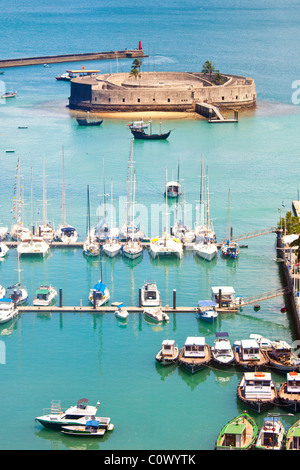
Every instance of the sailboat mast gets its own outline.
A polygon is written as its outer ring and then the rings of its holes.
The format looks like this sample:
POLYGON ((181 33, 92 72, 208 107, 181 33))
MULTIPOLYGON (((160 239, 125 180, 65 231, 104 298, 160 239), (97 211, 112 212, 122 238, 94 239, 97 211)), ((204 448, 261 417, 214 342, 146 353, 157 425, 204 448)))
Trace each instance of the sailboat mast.
POLYGON ((206 219, 207 227, 209 230, 210 226, 210 222, 209 205, 209 189, 208 172, 208 168, 207 166, 206 183, 206 219))
POLYGON ((87 185, 87 232, 89 243, 90 241, 90 207, 89 190, 89 185, 87 185))
POLYGON ((47 209, 46 192, 46 185, 45 168, 45 157, 43 157, 43 224, 46 224, 47 222, 47 209))
POLYGON ((113 178, 111 178, 111 220, 110 235, 110 239, 112 243, 112 235, 113 219, 113 178))
POLYGON ((230 190, 229 188, 228 197, 228 240, 232 241, 231 240, 230 227, 230 190))
POLYGON ((166 213, 165 216, 166 216, 165 223, 165 235, 164 233, 165 245, 166 245, 167 234, 168 222, 168 218, 167 201, 167 180, 168 182, 167 175, 167 166, 166 169, 166 189, 165 206, 166 213))
POLYGON ((65 187, 64 168, 64 145, 62 148, 62 224, 65 225, 66 225, 66 220, 65 203, 65 187))

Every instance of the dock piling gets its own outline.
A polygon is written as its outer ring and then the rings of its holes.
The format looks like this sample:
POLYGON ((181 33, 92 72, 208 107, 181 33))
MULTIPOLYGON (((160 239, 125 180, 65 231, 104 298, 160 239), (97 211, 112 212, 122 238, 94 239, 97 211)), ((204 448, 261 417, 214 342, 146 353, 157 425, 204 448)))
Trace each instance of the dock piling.
POLYGON ((62 290, 60 287, 59 292, 59 307, 62 308, 63 306, 62 290))
POLYGON ((139 308, 143 307, 142 306, 141 292, 141 288, 139 288, 139 308))
POLYGON ((176 307, 176 289, 174 289, 173 292, 173 308, 175 311, 176 307))

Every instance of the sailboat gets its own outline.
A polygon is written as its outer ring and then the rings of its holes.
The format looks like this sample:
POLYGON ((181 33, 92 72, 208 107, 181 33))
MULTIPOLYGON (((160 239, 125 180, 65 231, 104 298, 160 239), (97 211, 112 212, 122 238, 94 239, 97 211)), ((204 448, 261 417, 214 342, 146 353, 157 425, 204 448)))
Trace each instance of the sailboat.
POLYGON ((132 194, 131 213, 131 217, 132 229, 130 233, 127 238, 127 242, 123 245, 122 251, 125 257, 129 258, 130 259, 135 259, 143 255, 143 248, 141 243, 139 239, 135 237, 134 228, 135 227, 134 220, 135 210, 134 212, 135 198, 135 185, 136 181, 135 176, 135 172, 134 170, 133 190, 132 194))
POLYGON ((100 251, 100 247, 99 243, 96 242, 94 238, 91 237, 90 220, 90 202, 89 189, 89 185, 87 185, 87 237, 83 244, 83 254, 86 256, 91 257, 95 257, 99 255, 100 251))
POLYGON ((14 215, 14 221, 10 231, 11 238, 14 240, 22 239, 23 236, 28 236, 32 235, 29 229, 23 225, 22 219, 23 203, 22 194, 23 196, 23 186, 20 182, 20 159, 18 156, 16 174, 16 179, 14 187, 13 205, 11 211, 14 215))
MULTIPOLYGON (((155 258, 158 256, 165 256, 174 255, 181 259, 183 254, 183 249, 181 241, 173 236, 169 234, 168 223, 168 217, 167 194, 167 190, 165 196, 166 205, 165 203, 166 213, 165 230, 163 236, 151 239, 150 242, 150 253, 153 258, 155 258)), ((167 188, 167 168, 166 170, 166 190, 167 188)))
POLYGON ((222 244, 221 247, 221 252, 224 257, 236 259, 239 255, 239 247, 237 242, 232 241, 231 237, 230 228, 230 190, 229 188, 228 201, 228 237, 227 241, 222 244))
POLYGON ((131 149, 129 155, 128 161, 127 178, 126 183, 127 181, 127 197, 125 219, 125 223, 121 229, 121 237, 127 240, 129 238, 133 238, 136 240, 141 240, 144 238, 144 234, 142 230, 136 225, 132 221, 132 217, 133 211, 132 213, 133 195, 133 171, 134 173, 133 166, 133 139, 131 139, 131 149))
POLYGON ((89 300, 92 304, 95 307, 99 307, 103 305, 109 301, 110 299, 110 295, 109 290, 106 286, 102 281, 102 266, 101 249, 99 252, 99 266, 100 268, 99 279, 98 281, 90 291, 89 296, 89 300))
POLYGON ((203 158, 202 156, 201 171, 200 197, 198 222, 194 229, 195 237, 197 242, 203 241, 205 239, 212 241, 216 241, 216 236, 212 226, 207 224, 205 218, 205 209, 207 202, 205 202, 203 197, 204 191, 204 181, 205 177, 203 171, 203 158))
POLYGON ((28 299, 28 293, 26 288, 21 286, 21 272, 20 265, 19 252, 17 251, 18 273, 18 281, 19 282, 14 285, 7 288, 7 293, 9 298, 17 305, 21 305, 25 303, 28 299))
POLYGON ((55 232, 53 228, 49 223, 47 219, 47 203, 46 186, 45 165, 45 159, 43 156, 43 214, 42 223, 38 228, 38 232, 40 237, 49 242, 52 242, 54 238, 55 234, 55 232))
POLYGON ((206 184, 206 201, 205 205, 206 209, 206 223, 204 223, 204 207, 202 201, 202 193, 200 199, 200 205, 201 217, 200 226, 198 226, 198 231, 195 233, 196 237, 196 241, 194 247, 194 251, 197 255, 206 260, 210 261, 216 256, 218 251, 215 242, 215 235, 211 224, 209 210, 209 198, 208 175, 208 171, 207 169, 206 184))
MULTIPOLYGON (((189 225, 183 223, 185 222, 180 219, 178 220, 177 212, 178 208, 176 205, 176 221, 173 227, 173 234, 176 238, 180 239, 183 244, 189 244, 193 242, 195 238, 195 234, 193 230, 191 229, 189 225)), ((186 211, 185 208, 186 202, 184 196, 183 209, 183 213, 185 219, 185 215, 186 211)))
POLYGON ((103 251, 107 256, 112 257, 113 257, 119 254, 121 250, 122 246, 118 239, 119 238, 114 237, 113 234, 113 228, 112 230, 113 224, 113 181, 111 178, 111 220, 110 235, 109 239, 103 246, 103 251))
POLYGON ((55 234, 55 240, 65 243, 75 243, 78 239, 78 233, 74 227, 66 223, 66 219, 65 196, 65 189, 64 168, 64 146, 62 149, 62 222, 55 234))

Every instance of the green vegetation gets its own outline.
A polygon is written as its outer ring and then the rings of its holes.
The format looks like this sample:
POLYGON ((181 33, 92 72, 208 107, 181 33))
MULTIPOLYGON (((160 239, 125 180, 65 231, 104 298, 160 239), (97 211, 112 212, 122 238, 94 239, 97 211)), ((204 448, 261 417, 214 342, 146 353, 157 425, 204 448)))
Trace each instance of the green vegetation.
POLYGON ((291 211, 288 211, 285 216, 286 217, 281 217, 278 225, 278 229, 280 229, 284 230, 286 234, 300 234, 300 221, 298 217, 297 216, 293 216, 291 211))
POLYGON ((210 75, 209 76, 211 80, 211 78, 213 73, 217 73, 219 72, 215 67, 215 66, 212 61, 208 61, 208 60, 203 64, 202 69, 202 73, 210 75))
POLYGON ((142 65, 142 61, 137 58, 135 58, 132 64, 131 68, 130 75, 132 75, 137 79, 139 76, 140 78, 140 69, 142 65))

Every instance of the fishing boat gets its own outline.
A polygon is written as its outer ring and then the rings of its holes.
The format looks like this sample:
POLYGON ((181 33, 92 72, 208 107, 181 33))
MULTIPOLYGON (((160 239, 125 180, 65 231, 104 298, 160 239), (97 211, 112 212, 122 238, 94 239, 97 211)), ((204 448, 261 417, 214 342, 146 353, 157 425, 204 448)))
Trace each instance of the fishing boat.
POLYGON ((203 320, 209 323, 214 323, 218 317, 218 313, 216 309, 217 305, 216 303, 210 300, 206 300, 204 301, 198 301, 197 316, 198 318, 203 320))
POLYGON ((298 357, 292 352, 292 347, 286 341, 280 340, 275 340, 271 342, 272 346, 270 350, 267 351, 268 359, 269 357, 270 366, 275 368, 277 371, 285 373, 291 371, 300 371, 300 361, 298 357))
POLYGON ((33 301, 33 305, 36 306, 48 306, 53 304, 54 303, 57 296, 57 292, 55 288, 53 286, 49 285, 42 285, 37 288, 37 289, 35 293, 35 297, 33 301))
POLYGON ((226 258, 236 259, 239 255, 239 247, 238 243, 232 240, 232 234, 230 224, 230 190, 229 188, 228 201, 228 237, 227 241, 223 242, 220 249, 222 255, 226 258))
POLYGON ((41 237, 32 236, 29 238, 23 237, 19 243, 18 242, 17 250, 19 255, 22 256, 32 256, 45 257, 48 252, 50 248, 49 244, 41 237))
POLYGON ((64 164, 64 147, 62 147, 62 221, 55 233, 55 239, 60 242, 68 244, 71 243, 75 243, 78 239, 78 234, 75 228, 66 222, 66 215, 65 192, 65 187, 64 164))
POLYGON ((4 243, 2 241, 0 236, 0 258, 3 258, 8 254, 9 250, 8 246, 4 243))
POLYGON ((88 257, 95 257, 99 256, 100 252, 100 246, 91 235, 90 222, 90 200, 89 189, 89 185, 87 185, 87 237, 83 244, 83 254, 88 257))
POLYGON ((61 431, 64 435, 70 435, 74 437, 91 437, 96 438, 103 437, 106 432, 114 430, 114 425, 110 423, 110 418, 99 418, 95 417, 94 419, 86 421, 86 423, 82 425, 62 426, 61 431))
POLYGON ((214 347, 211 347, 212 358, 215 363, 220 366, 225 367, 232 365, 234 365, 235 362, 233 350, 231 346, 230 342, 228 338, 229 336, 227 332, 217 332, 215 335, 214 347))
POLYGON ((142 306, 151 307, 155 307, 160 305, 161 303, 160 293, 158 289, 155 281, 146 281, 141 289, 141 302, 142 306))
POLYGON ((286 434, 285 446, 285 450, 300 450, 300 420, 298 420, 289 428, 286 434))
POLYGON ((47 204, 48 206, 47 197, 46 183, 45 166, 45 159, 43 156, 43 205, 42 218, 42 222, 38 227, 38 235, 48 242, 52 242, 55 236, 55 232, 53 228, 47 219, 47 204))
POLYGON ((261 370, 265 369, 269 362, 266 352, 261 349, 258 343, 255 339, 250 338, 236 342, 234 348, 234 356, 236 364, 245 370, 252 371, 261 370))
POLYGON ((177 198, 181 195, 180 173, 180 164, 178 160, 178 170, 177 181, 173 179, 171 181, 167 181, 165 188, 165 196, 172 199, 177 198))
POLYGON ((282 383, 278 391, 278 404, 291 409, 295 412, 300 411, 300 373, 296 371, 291 371, 287 373, 286 381, 282 383))
POLYGON ((280 416, 272 416, 271 414, 264 418, 263 425, 259 433, 255 446, 255 450, 281 450, 282 446, 283 446, 285 434, 285 430, 280 418, 280 416))
POLYGON ((240 297, 236 297, 235 289, 231 286, 213 286, 211 289, 211 296, 212 300, 216 302, 218 306, 218 311, 229 312, 233 312, 238 311, 238 307, 242 301, 240 297))
POLYGON ((130 128, 131 132, 134 137, 134 139, 143 140, 166 140, 169 136, 171 132, 171 130, 165 133, 161 133, 161 121, 160 124, 160 133, 152 133, 152 122, 150 119, 149 124, 149 134, 145 133, 145 128, 136 128, 132 127, 130 128))
POLYGON ((215 450, 247 450, 252 449, 254 445, 259 432, 258 426, 254 419, 246 412, 244 412, 239 415, 228 422, 222 429, 218 436, 215 446, 215 450))
POLYGON ((35 421, 37 421, 45 427, 57 430, 61 430, 62 426, 68 426, 77 425, 78 423, 83 424, 94 417, 101 403, 98 401, 96 406, 88 405, 88 399, 84 398, 79 400, 76 405, 70 407, 64 411, 61 410, 61 401, 51 401, 51 410, 43 410, 43 415, 35 418, 35 421))
POLYGON ((126 308, 122 303, 121 305, 119 305, 117 310, 115 312, 115 316, 120 320, 127 320, 129 315, 129 314, 126 308))
POLYGON ((163 340, 161 347, 159 351, 156 356, 156 360, 159 364, 164 365, 171 365, 177 362, 178 361, 179 353, 179 348, 175 345, 175 341, 173 340, 163 340))
POLYGON ((99 126, 103 123, 103 119, 99 120, 91 120, 84 118, 76 118, 77 122, 79 126, 99 126))
POLYGON ((1 298, 0 301, 0 324, 6 323, 7 322, 13 318, 19 313, 15 304, 11 299, 7 299, 1 298))
POLYGON ((207 366, 211 360, 211 349, 209 345, 205 343, 205 337, 187 337, 185 344, 180 352, 179 359, 179 365, 185 369, 193 374, 207 366))
POLYGON ((169 317, 167 313, 164 312, 161 306, 157 307, 146 307, 144 308, 144 312, 145 318, 150 319, 150 320, 155 322, 156 323, 167 322, 169 321, 169 317))
POLYGON ((278 394, 276 386, 271 377, 271 373, 265 372, 245 372, 238 386, 237 391, 238 399, 246 405, 258 412, 258 413, 263 412, 272 407, 277 401, 278 394))

